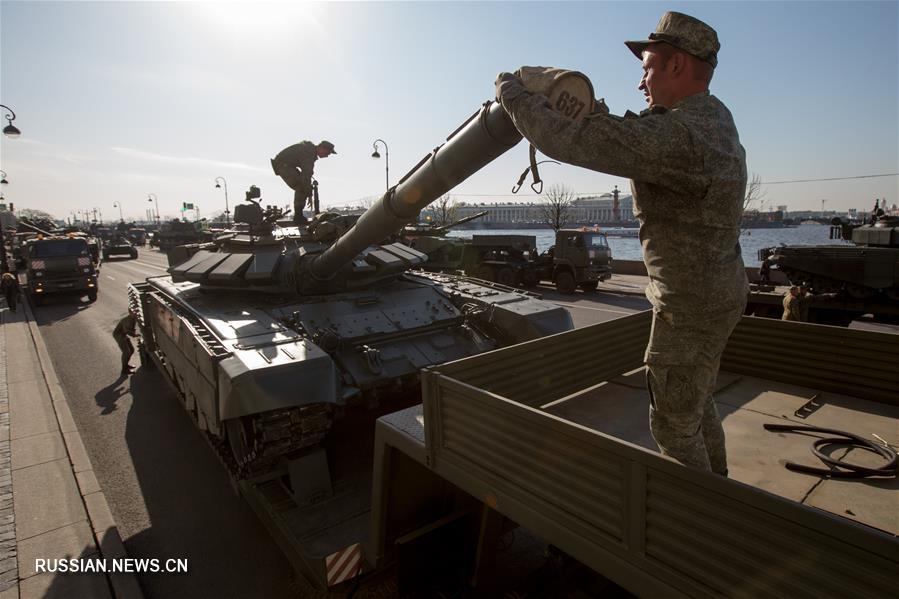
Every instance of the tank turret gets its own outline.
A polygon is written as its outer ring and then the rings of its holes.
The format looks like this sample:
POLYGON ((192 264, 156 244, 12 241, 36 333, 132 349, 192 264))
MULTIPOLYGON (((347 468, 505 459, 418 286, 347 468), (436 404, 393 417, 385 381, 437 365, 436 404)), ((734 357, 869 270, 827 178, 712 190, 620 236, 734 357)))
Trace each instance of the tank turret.
POLYGON ((791 284, 807 286, 813 293, 845 293, 856 299, 868 299, 880 297, 887 301, 899 301, 899 216, 886 214, 881 210, 875 210, 870 223, 864 224, 845 222, 837 216, 831 222, 830 238, 852 242, 842 245, 802 246, 786 246, 766 248, 759 251, 759 259, 767 261, 770 267, 786 274, 791 284))
POLYGON ((360 413, 373 413, 383 404, 395 409, 418 399, 418 373, 421 368, 573 328, 571 317, 564 308, 511 288, 464 277, 416 270, 428 259, 424 253, 391 240, 430 203, 519 142, 522 137, 499 104, 488 101, 359 218, 328 212, 318 214, 307 224, 297 226, 285 220, 286 212, 274 207, 262 207, 258 188, 252 188, 245 203, 235 209, 235 228, 210 242, 175 249, 169 276, 148 279, 146 284, 132 286, 132 300, 140 315, 143 359, 165 366, 199 427, 230 447, 230 452, 241 473, 264 469, 283 458, 310 451, 360 413))

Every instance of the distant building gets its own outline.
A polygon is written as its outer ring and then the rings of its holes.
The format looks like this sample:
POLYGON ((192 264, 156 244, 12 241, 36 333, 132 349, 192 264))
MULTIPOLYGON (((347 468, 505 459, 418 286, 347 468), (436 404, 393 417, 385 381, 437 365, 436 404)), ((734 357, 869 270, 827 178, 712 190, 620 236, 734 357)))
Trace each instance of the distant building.
MULTIPOLYGON (((633 208, 633 198, 629 195, 619 195, 619 218, 615 220, 614 209, 614 200, 611 192, 597 196, 577 197, 571 204, 568 221, 570 225, 615 224, 636 224, 633 208)), ((508 202, 504 203, 465 203, 456 206, 458 219, 483 211, 489 212, 486 216, 474 222, 482 226, 500 225, 507 226, 511 224, 536 225, 545 223, 544 212, 544 204, 539 202, 517 203, 508 202)))

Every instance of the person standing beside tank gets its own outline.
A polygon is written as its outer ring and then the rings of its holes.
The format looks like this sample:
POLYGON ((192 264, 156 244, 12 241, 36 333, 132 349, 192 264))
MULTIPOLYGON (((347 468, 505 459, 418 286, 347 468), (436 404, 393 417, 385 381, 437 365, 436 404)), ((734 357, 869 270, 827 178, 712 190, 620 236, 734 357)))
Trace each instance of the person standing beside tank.
POLYGON ((667 12, 647 40, 624 42, 642 62, 643 76, 638 86, 650 106, 639 115, 628 112, 623 118, 600 111, 574 123, 551 109, 545 96, 529 92, 518 76, 502 72, 497 79, 497 97, 525 138, 550 158, 605 173, 630 178, 636 218, 641 221, 640 238, 649 279, 646 294, 653 306, 652 328, 645 356, 650 403, 650 428, 661 452, 689 466, 728 475, 724 433, 712 395, 723 350, 746 305, 749 288, 739 245, 740 223, 747 179, 745 155, 730 111, 708 91, 720 47, 715 30, 703 22, 682 13, 667 12))
POLYGON ((122 353, 121 361, 122 365, 121 376, 128 376, 134 370, 129 363, 130 359, 134 352, 134 349, 129 337, 138 337, 135 328, 137 321, 136 316, 133 310, 129 310, 128 314, 123 317, 117 324, 113 331, 113 336, 122 353))
POLYGON ((276 175, 280 176, 289 187, 295 191, 294 200, 294 222, 301 225, 307 221, 302 212, 307 203, 311 203, 313 191, 312 177, 314 172, 314 163, 319 158, 326 158, 332 154, 336 154, 334 146, 330 141, 323 141, 316 145, 309 141, 303 141, 283 149, 271 161, 272 167, 276 175))

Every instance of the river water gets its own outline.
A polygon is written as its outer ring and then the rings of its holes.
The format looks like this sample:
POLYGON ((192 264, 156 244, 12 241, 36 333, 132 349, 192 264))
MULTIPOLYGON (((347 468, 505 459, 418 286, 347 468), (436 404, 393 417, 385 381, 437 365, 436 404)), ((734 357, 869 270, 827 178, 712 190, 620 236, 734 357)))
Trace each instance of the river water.
MULTIPOLYGON (((829 239, 830 229, 829 225, 809 224, 788 228, 766 229, 750 229, 743 232, 740 238, 743 261, 746 266, 759 266, 757 251, 762 248, 784 244, 791 245, 840 245, 848 243, 841 240, 833 240, 829 239)), ((482 235, 524 235, 535 236, 538 250, 542 253, 554 243, 554 232, 550 229, 529 229, 525 230, 503 229, 480 229, 478 230, 450 230, 449 235, 457 237, 470 237, 475 234, 482 235)), ((613 258, 621 260, 642 260, 642 250, 639 240, 635 237, 610 237, 608 239, 612 252, 613 258)))

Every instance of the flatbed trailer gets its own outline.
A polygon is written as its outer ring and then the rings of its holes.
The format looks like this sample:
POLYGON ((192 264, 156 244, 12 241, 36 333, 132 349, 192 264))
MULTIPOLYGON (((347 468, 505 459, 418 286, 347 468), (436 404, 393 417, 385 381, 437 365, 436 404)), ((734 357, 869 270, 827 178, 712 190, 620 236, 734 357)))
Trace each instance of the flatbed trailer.
MULTIPOLYGON (((730 478, 688 468, 658 453, 648 428, 648 400, 642 373, 643 353, 650 332, 651 312, 645 312, 429 368, 422 374, 423 404, 382 418, 377 422, 369 561, 378 566, 405 562, 421 565, 425 537, 452 527, 461 512, 469 515, 468 554, 472 582, 489 578, 490 556, 504 520, 516 523, 638 596, 657 597, 769 596, 864 597, 895 596, 899 574, 899 484, 895 477, 848 480, 803 474, 785 469, 783 460, 820 465, 810 452, 810 443, 821 435, 768 432, 764 423, 793 423, 846 430, 897 447, 899 439, 899 335, 744 316, 727 345, 714 393, 727 435, 730 478), (420 543, 420 551, 403 550, 410 543, 420 543)), ((835 454, 861 464, 874 459, 868 452, 852 447, 835 454)))

